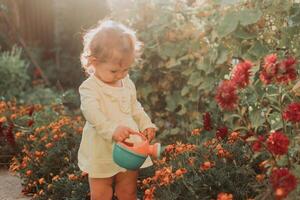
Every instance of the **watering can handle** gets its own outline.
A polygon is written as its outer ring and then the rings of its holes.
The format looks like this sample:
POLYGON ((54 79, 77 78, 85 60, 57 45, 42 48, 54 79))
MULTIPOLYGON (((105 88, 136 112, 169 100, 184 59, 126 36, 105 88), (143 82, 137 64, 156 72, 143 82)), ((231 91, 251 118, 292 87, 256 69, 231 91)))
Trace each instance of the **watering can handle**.
POLYGON ((133 135, 137 135, 141 137, 142 138, 144 139, 142 140, 148 140, 146 136, 140 132, 135 132, 131 134, 133 135))
MULTIPOLYGON (((144 141, 147 140, 148 140, 146 136, 140 132, 134 132, 130 135, 136 135, 141 137, 144 141)), ((134 144, 125 140, 129 139, 127 138, 122 141, 120 142, 126 145, 131 147, 135 145, 134 144)))

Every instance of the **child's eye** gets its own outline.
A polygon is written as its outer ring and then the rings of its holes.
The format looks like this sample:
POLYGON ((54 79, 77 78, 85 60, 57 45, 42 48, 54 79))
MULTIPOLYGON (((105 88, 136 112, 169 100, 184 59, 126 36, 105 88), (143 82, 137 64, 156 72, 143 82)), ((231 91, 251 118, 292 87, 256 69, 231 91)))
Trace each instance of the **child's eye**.
POLYGON ((116 73, 118 71, 111 71, 112 73, 116 73))

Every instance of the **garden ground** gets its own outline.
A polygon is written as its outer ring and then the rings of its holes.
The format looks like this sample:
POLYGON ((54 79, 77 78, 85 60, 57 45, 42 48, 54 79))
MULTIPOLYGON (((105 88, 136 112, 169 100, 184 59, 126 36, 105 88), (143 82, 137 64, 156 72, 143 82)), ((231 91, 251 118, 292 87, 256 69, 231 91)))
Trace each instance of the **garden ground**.
POLYGON ((30 198, 23 195, 22 192, 21 181, 18 176, 15 175, 10 173, 6 170, 4 169, 0 169, 0 200, 29 200, 30 198))

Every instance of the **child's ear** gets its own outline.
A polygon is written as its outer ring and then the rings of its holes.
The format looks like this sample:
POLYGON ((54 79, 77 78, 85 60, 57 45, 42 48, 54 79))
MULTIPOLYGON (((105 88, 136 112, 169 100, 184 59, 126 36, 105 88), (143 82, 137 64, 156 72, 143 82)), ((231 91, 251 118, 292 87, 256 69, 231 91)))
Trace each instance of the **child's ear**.
POLYGON ((89 65, 96 65, 98 63, 98 59, 96 57, 92 56, 90 56, 89 59, 89 65))

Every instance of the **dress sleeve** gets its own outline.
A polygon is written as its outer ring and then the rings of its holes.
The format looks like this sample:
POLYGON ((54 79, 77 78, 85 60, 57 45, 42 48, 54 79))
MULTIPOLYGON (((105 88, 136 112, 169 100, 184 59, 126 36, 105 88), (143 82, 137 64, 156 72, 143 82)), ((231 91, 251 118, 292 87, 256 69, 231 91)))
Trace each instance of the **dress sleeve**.
POLYGON ((133 118, 136 122, 138 124, 139 128, 140 131, 144 131, 147 128, 153 128, 158 129, 155 124, 152 123, 151 120, 144 110, 144 109, 141 104, 137 99, 136 90, 136 88, 133 82, 130 78, 128 78, 130 87, 132 94, 132 98, 131 102, 132 106, 132 114, 133 118))
POLYGON ((112 136, 114 132, 118 125, 114 122, 108 119, 101 111, 100 106, 98 102, 98 98, 99 98, 96 91, 92 87, 87 85, 88 84, 82 84, 79 88, 79 92, 80 96, 81 104, 80 108, 87 122, 93 126, 96 130, 96 133, 100 135, 105 139, 111 142, 112 142, 112 136))

